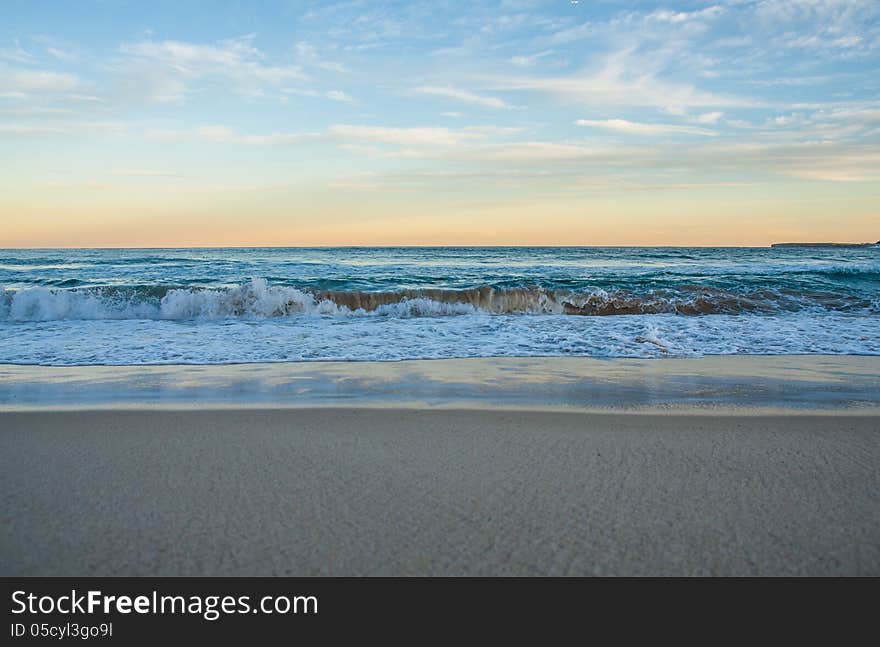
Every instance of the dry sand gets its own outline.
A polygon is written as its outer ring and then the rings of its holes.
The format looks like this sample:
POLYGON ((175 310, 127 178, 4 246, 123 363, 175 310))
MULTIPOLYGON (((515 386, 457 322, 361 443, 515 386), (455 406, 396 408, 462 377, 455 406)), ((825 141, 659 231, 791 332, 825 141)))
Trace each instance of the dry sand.
POLYGON ((252 410, 0 412, 0 575, 880 575, 880 417, 873 415, 677 415, 321 408, 252 410))

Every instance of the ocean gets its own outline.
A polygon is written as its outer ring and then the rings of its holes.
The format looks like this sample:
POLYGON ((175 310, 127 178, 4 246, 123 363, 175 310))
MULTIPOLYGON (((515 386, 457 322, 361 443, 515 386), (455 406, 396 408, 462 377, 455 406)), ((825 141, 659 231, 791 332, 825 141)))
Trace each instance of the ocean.
POLYGON ((70 249, 0 250, 0 363, 57 365, 209 364, 335 360, 349 361, 512 356, 687 357, 707 355, 880 354, 880 248, 840 249, 780 248, 521 248, 405 248, 70 249))

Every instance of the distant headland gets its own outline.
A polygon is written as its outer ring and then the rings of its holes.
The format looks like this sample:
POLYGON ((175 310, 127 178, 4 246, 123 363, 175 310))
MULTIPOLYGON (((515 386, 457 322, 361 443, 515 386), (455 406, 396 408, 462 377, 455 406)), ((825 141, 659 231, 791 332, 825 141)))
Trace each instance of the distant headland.
POLYGON ((845 243, 823 242, 802 243, 794 242, 775 243, 770 245, 773 248, 781 247, 780 248, 790 247, 797 248, 862 248, 880 246, 880 241, 873 243, 845 243))

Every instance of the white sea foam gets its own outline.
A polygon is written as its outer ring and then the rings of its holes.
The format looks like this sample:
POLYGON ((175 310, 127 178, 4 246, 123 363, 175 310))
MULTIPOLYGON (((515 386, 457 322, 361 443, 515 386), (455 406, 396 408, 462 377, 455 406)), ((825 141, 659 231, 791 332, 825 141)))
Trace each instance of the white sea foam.
POLYGON ((480 308, 468 303, 402 295, 395 301, 380 304, 368 310, 362 307, 355 308, 288 286, 271 286, 265 279, 257 278, 244 285, 225 288, 195 289, 191 288, 171 289, 155 302, 140 300, 136 293, 104 290, 62 290, 40 287, 9 291, 0 300, 0 320, 29 321, 128 319, 205 320, 232 318, 266 318, 305 315, 413 317, 473 314, 481 312, 480 308))
POLYGON ((265 279, 253 279, 250 283, 226 289, 209 289, 205 290, 183 289, 170 290, 161 300, 159 308, 159 318, 168 319, 212 319, 235 316, 269 317, 296 314, 336 314, 338 309, 333 304, 317 302, 313 296, 291 287, 277 286, 269 286, 265 279))
POLYGON ((872 316, 804 313, 793 314, 690 317, 663 314, 610 317, 578 317, 469 314, 442 318, 418 316, 389 319, 381 316, 323 317, 296 315, 259 320, 237 319, 190 321, 150 320, 69 320, 0 323, 0 363, 77 365, 84 364, 227 363, 271 361, 384 360, 506 356, 683 357, 722 354, 880 354, 880 321, 872 316))

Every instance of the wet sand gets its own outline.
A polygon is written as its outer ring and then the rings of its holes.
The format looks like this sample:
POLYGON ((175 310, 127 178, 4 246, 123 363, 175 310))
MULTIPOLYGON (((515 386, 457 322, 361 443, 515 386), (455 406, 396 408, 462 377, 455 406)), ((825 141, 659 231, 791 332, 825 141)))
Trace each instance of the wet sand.
POLYGON ((533 410, 664 411, 738 409, 744 411, 880 412, 880 356, 725 356, 655 359, 607 359, 580 357, 447 359, 392 362, 314 362, 207 365, 95 366, 50 367, 0 364, 0 410, 90 409, 128 407, 150 408, 259 407, 320 407, 492 408, 533 410))
POLYGON ((715 413, 590 413, 488 409, 324 407, 162 410, 141 407, 107 410, 0 412, 0 575, 880 575, 880 416, 833 411, 757 416, 745 409, 715 413))

